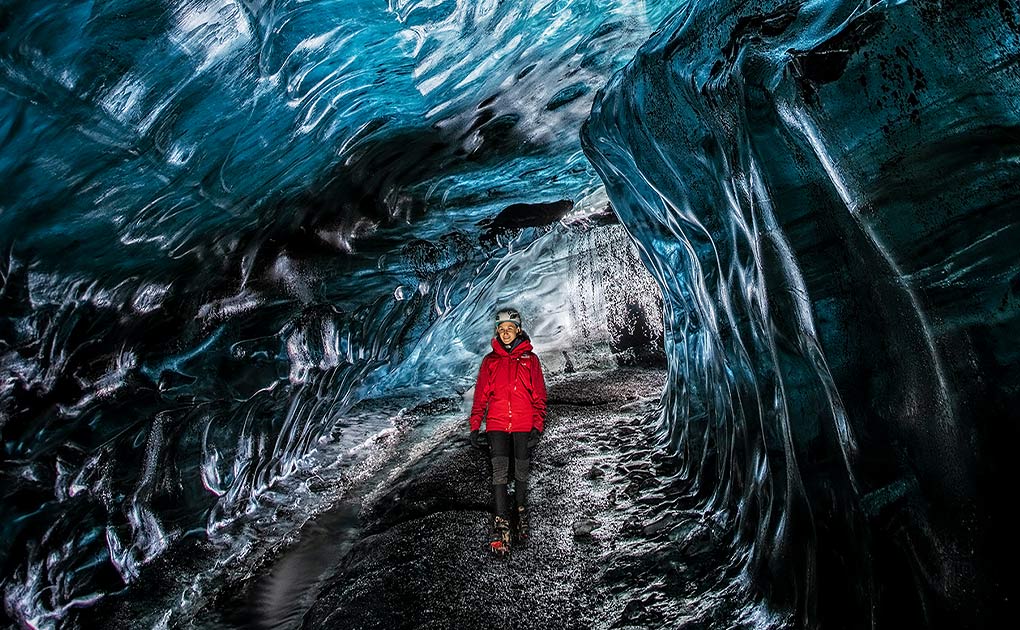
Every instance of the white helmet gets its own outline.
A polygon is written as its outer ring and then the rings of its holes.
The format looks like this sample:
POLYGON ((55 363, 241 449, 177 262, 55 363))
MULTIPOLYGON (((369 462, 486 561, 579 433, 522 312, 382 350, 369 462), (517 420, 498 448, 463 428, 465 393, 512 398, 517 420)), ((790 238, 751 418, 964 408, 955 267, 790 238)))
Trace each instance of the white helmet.
POLYGON ((510 308, 505 308, 498 311, 496 315, 496 321, 495 326, 498 330, 500 324, 508 322, 514 323, 520 330, 522 327, 522 320, 520 314, 516 309, 510 308))

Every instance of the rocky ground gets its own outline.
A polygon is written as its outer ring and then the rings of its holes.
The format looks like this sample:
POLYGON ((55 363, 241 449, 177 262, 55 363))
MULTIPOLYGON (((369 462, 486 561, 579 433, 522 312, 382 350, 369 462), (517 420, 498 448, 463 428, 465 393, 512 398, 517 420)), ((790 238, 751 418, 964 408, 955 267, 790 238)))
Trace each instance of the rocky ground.
POLYGON ((679 509, 667 509, 675 474, 672 458, 655 446, 659 399, 665 374, 658 371, 622 371, 569 375, 551 384, 547 429, 533 456, 531 500, 533 537, 526 545, 517 546, 508 559, 493 558, 488 551, 490 490, 487 453, 470 448, 462 421, 440 429, 367 486, 360 510, 350 504, 317 520, 301 543, 280 558, 262 581, 248 591, 232 622, 257 627, 286 627, 363 629, 432 628, 485 628, 542 629, 651 627, 688 620, 693 628, 716 616, 723 596, 702 601, 709 569, 719 567, 711 528, 679 509))
MULTIPOLYGON (((551 382, 546 432, 533 454, 531 492, 532 538, 501 560, 487 551, 491 518, 488 453, 470 447, 459 400, 440 400, 403 414, 394 435, 390 435, 386 461, 345 493, 345 499, 306 523, 293 541, 258 558, 219 586, 196 613, 171 618, 168 627, 349 629, 456 628, 556 629, 587 628, 770 628, 782 625, 733 595, 736 576, 726 574, 723 533, 699 513, 684 509, 686 491, 673 458, 656 440, 664 371, 620 370, 565 375, 551 382)), ((118 605, 119 613, 106 619, 126 620, 132 608, 118 605)))
POLYGON ((605 613, 601 565, 605 551, 620 525, 614 513, 621 484, 618 458, 620 441, 638 432, 650 441, 651 433, 642 431, 661 391, 663 374, 634 372, 607 377, 575 378, 552 384, 547 430, 534 454, 531 497, 533 538, 525 545, 514 548, 509 559, 493 558, 488 550, 490 489, 487 453, 472 450, 459 437, 439 444, 416 464, 399 472, 365 507, 363 534, 304 618, 306 628, 588 628, 598 625, 605 613))

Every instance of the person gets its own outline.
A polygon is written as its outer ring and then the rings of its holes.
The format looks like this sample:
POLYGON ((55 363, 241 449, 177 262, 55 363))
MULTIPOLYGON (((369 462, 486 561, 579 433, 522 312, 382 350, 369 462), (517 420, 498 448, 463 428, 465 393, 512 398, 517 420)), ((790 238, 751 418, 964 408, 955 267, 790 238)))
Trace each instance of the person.
POLYGON ((469 420, 471 445, 482 448, 480 429, 484 417, 492 467, 492 482, 494 507, 490 548, 496 555, 503 556, 509 553, 511 538, 508 489, 510 457, 514 457, 514 491, 517 541, 524 541, 530 533, 527 506, 527 490, 530 462, 529 452, 537 443, 544 428, 547 394, 541 366, 528 336, 524 331, 520 314, 516 309, 506 308, 497 311, 495 319, 495 335, 491 341, 492 351, 483 358, 479 371, 469 420))

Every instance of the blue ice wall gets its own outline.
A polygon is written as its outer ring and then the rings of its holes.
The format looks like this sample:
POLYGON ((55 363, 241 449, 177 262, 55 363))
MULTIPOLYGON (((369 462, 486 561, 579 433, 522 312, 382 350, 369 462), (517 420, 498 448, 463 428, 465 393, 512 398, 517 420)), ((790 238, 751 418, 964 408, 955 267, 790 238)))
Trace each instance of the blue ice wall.
POLYGON ((344 415, 358 399, 417 386, 432 397, 464 385, 450 379, 485 334, 486 302, 511 297, 515 281, 534 289, 528 306, 544 315, 546 340, 561 339, 567 322, 556 280, 594 249, 620 243, 569 232, 604 211, 602 184, 663 292, 670 379, 662 428, 680 454, 690 491, 685 505, 729 528, 733 584, 811 627, 989 627, 1006 606, 1014 557, 1005 515, 1016 477, 1010 464, 1018 421, 1017 96, 1020 9, 1015 1, 687 1, 241 1, 142 2, 0 2, 0 573, 6 614, 21 625, 74 626, 74 612, 122 589, 186 535, 231 543, 231 523, 255 511, 269 486, 298 469, 315 445, 375 431, 344 415), (590 111, 583 148, 576 129, 590 111))
POLYGON ((1020 277, 1018 206, 1020 10, 1015 2, 834 2, 684 1, 597 99, 582 134, 587 153, 599 170, 619 216, 640 243, 667 302, 667 350, 672 360, 665 427, 681 452, 691 486, 691 501, 729 526, 734 545, 733 567, 773 601, 790 607, 799 625, 830 627, 993 627, 1005 612, 1014 560, 1003 499, 1014 491, 1010 452, 1017 438, 1020 277))
MULTIPOLYGON (((6 613, 17 622, 46 628, 73 622, 73 613, 134 582, 142 569, 184 536, 226 537, 230 521, 255 509, 265 488, 294 471, 321 440, 336 439, 343 415, 358 399, 416 383, 433 396, 465 388, 448 376, 459 362, 431 371, 438 354, 416 349, 420 339, 462 344, 456 360, 471 364, 475 339, 444 339, 441 333, 489 334, 483 298, 507 295, 499 279, 524 279, 511 258, 542 238, 577 243, 549 226, 583 223, 606 209, 599 179, 582 154, 576 131, 596 92, 633 54, 670 7, 607 0, 539 2, 283 1, 201 0, 174 2, 117 0, 74 3, 0 2, 0 417, 3 451, 0 467, 0 572, 6 613)), ((536 313, 549 303, 532 300, 536 313)))

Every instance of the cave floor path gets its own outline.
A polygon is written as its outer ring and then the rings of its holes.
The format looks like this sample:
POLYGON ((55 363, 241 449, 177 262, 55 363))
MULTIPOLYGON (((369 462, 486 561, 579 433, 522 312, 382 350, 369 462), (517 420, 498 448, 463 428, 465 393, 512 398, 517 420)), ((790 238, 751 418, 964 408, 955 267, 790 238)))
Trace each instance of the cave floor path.
MULTIPOLYGON (((718 569, 718 540, 696 513, 683 510, 675 459, 657 444, 660 398, 666 374, 660 370, 619 369, 614 371, 568 374, 550 381, 547 430, 533 453, 530 492, 532 538, 505 558, 496 558, 487 550, 491 520, 488 452, 469 447, 465 420, 441 405, 420 408, 404 417, 405 445, 379 473, 360 484, 349 500, 308 521, 298 540, 213 601, 203 618, 208 627, 343 629, 459 628, 557 629, 570 628, 643 628, 704 623, 719 603, 718 586, 707 577, 718 569)), ((197 618, 190 627, 206 627, 197 618)))

